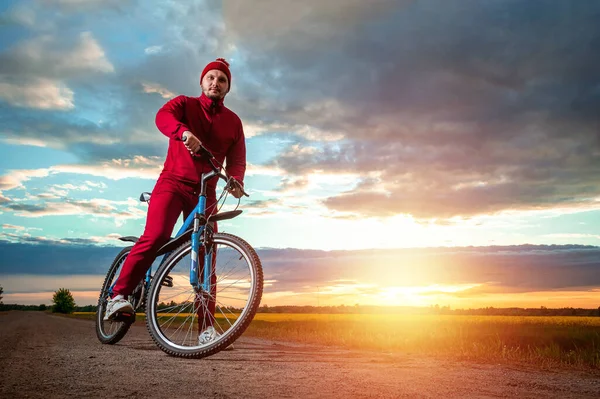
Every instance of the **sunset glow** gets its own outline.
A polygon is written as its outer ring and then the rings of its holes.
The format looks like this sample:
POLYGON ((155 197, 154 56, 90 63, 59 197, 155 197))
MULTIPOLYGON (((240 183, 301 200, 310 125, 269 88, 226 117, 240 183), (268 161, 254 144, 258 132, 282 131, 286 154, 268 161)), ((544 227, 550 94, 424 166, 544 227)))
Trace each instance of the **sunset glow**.
MULTIPOLYGON (((163 104, 175 95, 199 96, 199 75, 206 64, 220 56, 231 62, 232 84, 224 103, 243 120, 248 165, 243 183, 250 196, 241 200, 241 216, 219 223, 219 230, 242 237, 258 250, 265 276, 263 305, 355 306, 548 307, 597 307, 600 300, 600 209, 598 117, 598 55, 588 45, 597 42, 600 29, 593 17, 600 9, 594 2, 486 2, 402 1, 364 2, 339 0, 291 2, 265 1, 136 2, 5 0, 0 7, 0 60, 0 279, 5 303, 49 304, 55 289, 70 288, 78 304, 93 304, 110 263, 124 244, 117 238, 142 234, 148 205, 137 201, 141 192, 152 190, 164 164, 169 139, 156 128, 155 114, 163 104)), ((239 206, 231 196, 223 204, 222 212, 239 206)))

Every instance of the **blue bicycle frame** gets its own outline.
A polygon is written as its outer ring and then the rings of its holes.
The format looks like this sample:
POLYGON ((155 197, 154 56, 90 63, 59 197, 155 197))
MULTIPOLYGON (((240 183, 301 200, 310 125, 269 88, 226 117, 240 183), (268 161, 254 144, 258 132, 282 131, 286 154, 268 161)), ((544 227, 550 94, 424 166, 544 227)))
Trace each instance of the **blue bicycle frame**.
MULTIPOLYGON (((230 178, 220 171, 224 168, 207 149, 201 145, 200 148, 200 153, 207 157, 212 170, 201 175, 201 183, 198 203, 194 209, 188 216, 174 238, 162 248, 167 247, 175 242, 177 238, 187 233, 193 224, 193 229, 191 235, 191 248, 190 283, 196 291, 201 289, 205 292, 210 292, 210 284, 212 268, 212 250, 206 249, 205 252, 202 272, 203 280, 200 285, 198 281, 198 257, 200 250, 200 238, 204 232, 209 221, 206 217, 206 191, 207 183, 210 179, 217 178, 223 179, 229 186, 230 178), (218 163, 219 167, 215 166, 214 162, 218 163)), ((144 280, 144 290, 150 286, 152 275, 152 265, 147 270, 144 280)), ((160 249, 157 256, 164 254, 159 267, 163 264, 173 250, 167 250, 164 252, 160 249)), ((232 211, 221 214, 221 219, 234 217, 242 211, 232 211)), ((122 237, 121 240, 137 242, 137 237, 122 237)), ((113 292, 115 281, 109 289, 109 293, 113 292)), ((241 186, 239 186, 243 195, 248 196, 241 186)))
MULTIPOLYGON (((212 250, 205 250, 202 275, 203 279, 201 286, 199 286, 198 277, 198 257, 200 250, 200 239, 208 222, 205 215, 206 209, 206 185, 207 181, 213 178, 218 177, 223 178, 226 182, 228 178, 214 167, 212 171, 203 174, 201 180, 201 186, 198 203, 194 209, 188 216, 174 238, 177 238, 187 231, 193 224, 193 230, 191 236, 191 247, 190 284, 197 290, 201 287, 204 292, 210 292, 210 283, 212 259, 212 250)), ((145 286, 148 287, 151 280, 152 267, 150 266, 145 277, 145 286)), ((170 252, 167 252, 163 257, 159 266, 166 260, 170 252)))
MULTIPOLYGON (((191 235, 191 245, 190 283, 197 292, 201 289, 205 292, 210 292, 210 281, 212 265, 212 251, 207 249, 205 252, 202 272, 203 280, 200 285, 198 281, 198 255, 200 251, 200 238, 204 232, 208 221, 205 214, 206 210, 206 184, 208 180, 217 177, 222 179, 228 182, 228 178, 215 167, 211 161, 212 171, 203 174, 201 178, 201 185, 198 203, 194 209, 188 216, 174 238, 169 241, 165 246, 169 245, 174 242, 177 238, 188 232, 193 224, 193 229, 191 235)), ((148 289, 150 285, 152 276, 152 264, 147 271, 144 280, 144 290, 148 289)), ((164 254, 159 267, 163 264, 173 250, 167 250, 164 254)), ((137 242, 137 237, 122 237, 121 240, 137 242)), ((112 294, 116 280, 111 286, 108 293, 112 294)), ((241 191, 246 195, 248 193, 241 191)), ((163 252, 159 249, 159 253, 163 252)))

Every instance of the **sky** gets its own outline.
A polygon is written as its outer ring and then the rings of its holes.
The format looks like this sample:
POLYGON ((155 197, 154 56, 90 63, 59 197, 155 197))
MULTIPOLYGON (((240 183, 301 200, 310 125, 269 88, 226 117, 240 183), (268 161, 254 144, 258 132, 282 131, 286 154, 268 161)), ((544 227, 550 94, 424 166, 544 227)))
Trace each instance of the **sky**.
MULTIPOLYGON (((4 0, 0 6, 0 280, 6 303, 50 303, 53 290, 65 286, 73 291, 78 304, 94 303, 105 270, 120 248, 119 236, 142 234, 147 205, 138 201, 140 192, 151 191, 164 163, 168 140, 154 125, 155 112, 168 100, 178 95, 199 96, 199 76, 206 63, 223 56, 231 63, 232 85, 225 102, 243 121, 248 153, 245 185, 251 196, 240 203, 242 216, 220 224, 220 230, 242 236, 260 251, 267 281, 263 304, 361 304, 470 307, 489 306, 598 306, 600 299, 600 226, 600 113, 600 4, 595 1, 560 2, 554 1, 330 0, 184 1, 144 0, 4 0)), ((223 209, 234 208, 237 202, 229 199, 223 209)))

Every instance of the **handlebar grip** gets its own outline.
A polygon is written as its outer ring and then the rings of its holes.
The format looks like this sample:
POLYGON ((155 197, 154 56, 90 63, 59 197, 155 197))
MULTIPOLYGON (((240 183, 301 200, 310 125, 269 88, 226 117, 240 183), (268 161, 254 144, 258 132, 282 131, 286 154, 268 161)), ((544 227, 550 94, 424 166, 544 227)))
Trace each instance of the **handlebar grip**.
POLYGON ((212 153, 205 147, 201 144, 200 147, 200 151, 195 154, 199 155, 203 154, 205 155, 210 159, 214 159, 214 157, 212 153))
MULTIPOLYGON (((210 160, 211 159, 214 159, 214 157, 212 153, 201 143, 200 146, 200 150, 192 155, 198 156, 203 154, 208 156, 210 160)), ((176 141, 180 141, 184 143, 187 141, 176 137, 175 139, 176 141)))

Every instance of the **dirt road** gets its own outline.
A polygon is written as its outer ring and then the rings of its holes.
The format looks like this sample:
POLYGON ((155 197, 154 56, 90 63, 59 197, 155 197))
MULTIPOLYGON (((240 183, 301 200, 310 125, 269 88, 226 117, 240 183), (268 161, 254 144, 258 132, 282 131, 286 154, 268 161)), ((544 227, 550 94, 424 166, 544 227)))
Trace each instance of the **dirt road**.
POLYGON ((38 312, 10 312, 0 314, 0 397, 7 398, 35 397, 112 398, 354 398, 490 398, 507 397, 530 398, 600 398, 600 376, 569 371, 544 372, 527 368, 452 362, 399 354, 379 354, 260 340, 242 337, 236 344, 236 349, 199 360, 185 360, 167 356, 154 345, 144 326, 134 326, 119 345, 101 345, 95 337, 94 322, 61 317, 38 312))

